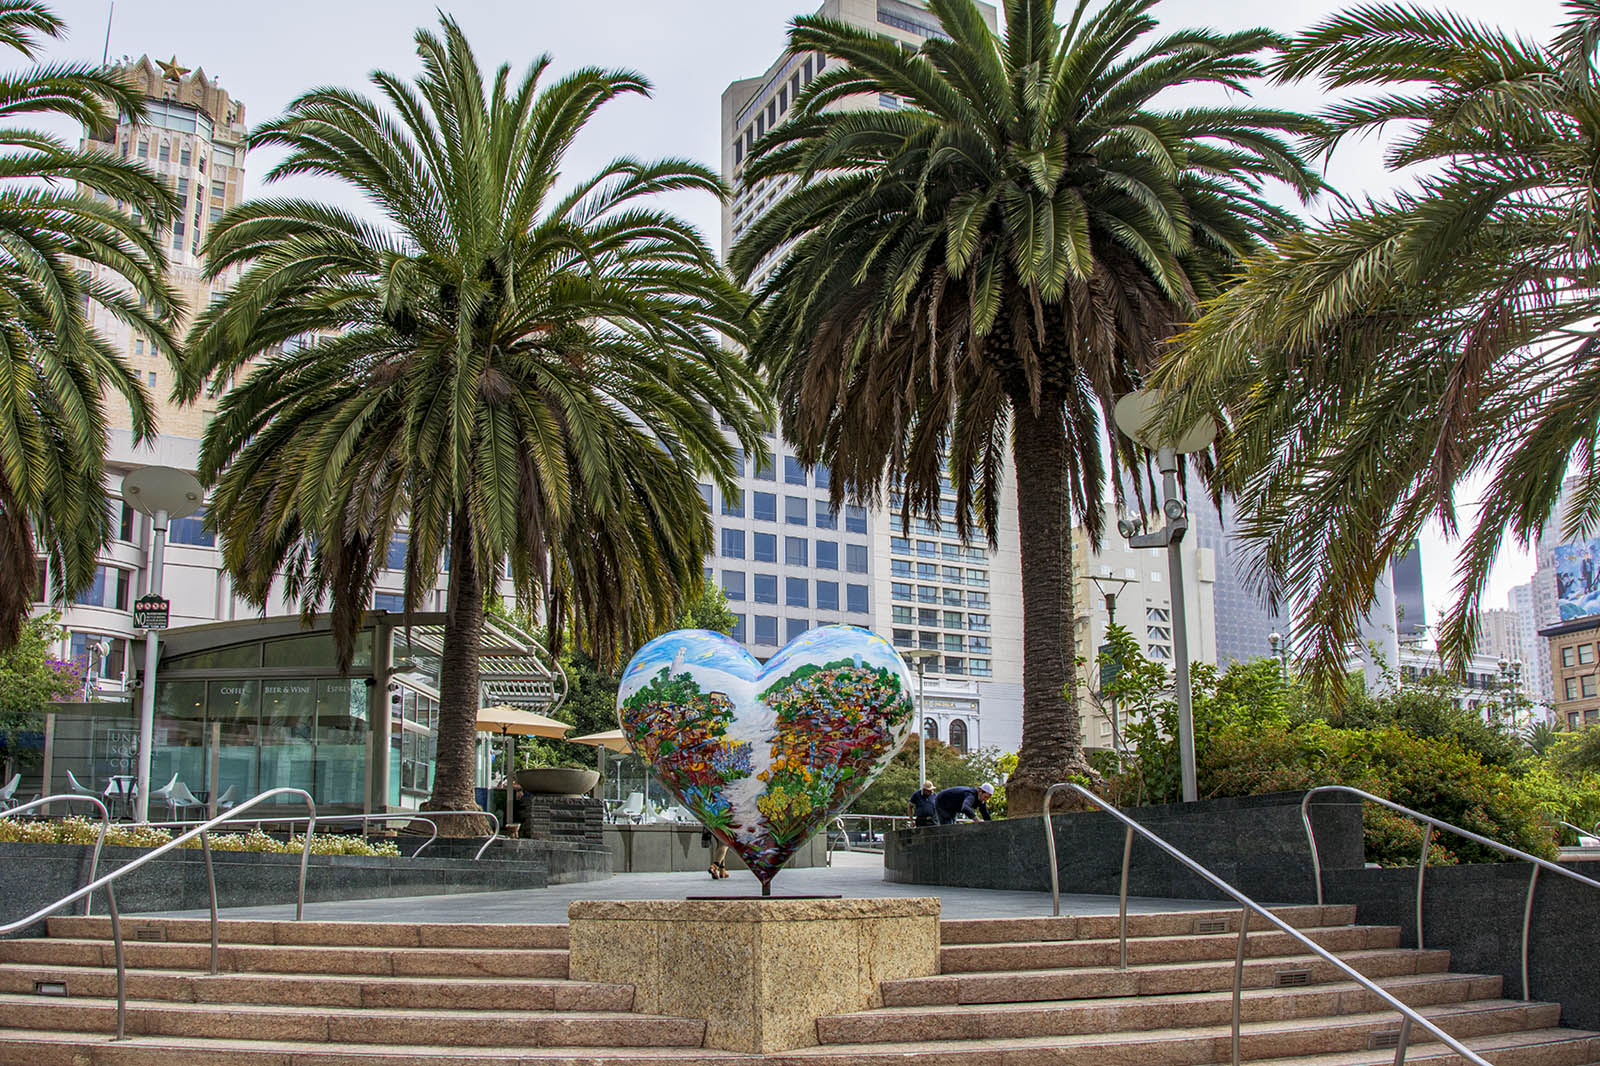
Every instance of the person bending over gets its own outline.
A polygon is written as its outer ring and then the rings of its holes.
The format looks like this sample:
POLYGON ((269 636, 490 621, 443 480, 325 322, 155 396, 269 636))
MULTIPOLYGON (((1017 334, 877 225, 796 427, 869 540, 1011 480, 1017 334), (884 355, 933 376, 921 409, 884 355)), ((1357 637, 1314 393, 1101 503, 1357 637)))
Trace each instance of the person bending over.
POLYGON ((991 819, 986 803, 995 791, 991 784, 985 783, 975 788, 968 786, 955 786, 939 791, 933 800, 939 825, 951 824, 963 817, 976 821, 980 814, 983 820, 991 819))

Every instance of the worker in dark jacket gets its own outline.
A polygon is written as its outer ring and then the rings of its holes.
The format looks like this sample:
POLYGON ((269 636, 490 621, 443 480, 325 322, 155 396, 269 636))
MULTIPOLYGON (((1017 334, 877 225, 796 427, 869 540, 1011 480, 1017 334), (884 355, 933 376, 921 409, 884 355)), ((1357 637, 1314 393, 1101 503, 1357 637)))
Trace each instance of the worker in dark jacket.
POLYGON ((932 781, 924 781, 921 789, 910 795, 908 805, 908 816, 911 817, 913 826, 920 827, 936 825, 938 820, 935 804, 936 793, 932 781))
POLYGON ((987 802, 994 792, 992 784, 985 783, 975 788, 968 786, 957 786, 944 789, 935 796, 934 803, 939 823, 945 825, 953 823, 964 816, 975 821, 980 814, 984 821, 990 820, 987 802))

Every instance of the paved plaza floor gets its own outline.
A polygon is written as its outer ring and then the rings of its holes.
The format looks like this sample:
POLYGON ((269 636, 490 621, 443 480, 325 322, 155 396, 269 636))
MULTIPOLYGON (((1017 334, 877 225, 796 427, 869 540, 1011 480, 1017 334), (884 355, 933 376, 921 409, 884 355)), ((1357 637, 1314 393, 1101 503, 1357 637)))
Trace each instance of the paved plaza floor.
MULTIPOLYGON (((757 895, 760 886, 751 875, 739 870, 726 879, 713 882, 705 872, 618 874, 606 880, 523 890, 306 903, 307 919, 365 921, 525 923, 566 922, 568 905, 577 900, 676 899, 692 896, 729 897, 757 895)), ((1052 912, 1049 893, 900 884, 884 881, 881 855, 865 852, 835 853, 831 867, 785 870, 773 882, 777 895, 837 895, 847 897, 938 896, 946 919, 1047 916, 1052 912)), ((1073 915, 1116 914, 1119 902, 1115 896, 1061 895, 1061 913, 1073 915)), ((1129 898, 1130 913, 1219 908, 1218 902, 1129 898)), ((292 919, 293 904, 262 906, 223 908, 222 916, 236 919, 292 919)), ((170 912, 181 917, 204 917, 205 911, 170 912)))

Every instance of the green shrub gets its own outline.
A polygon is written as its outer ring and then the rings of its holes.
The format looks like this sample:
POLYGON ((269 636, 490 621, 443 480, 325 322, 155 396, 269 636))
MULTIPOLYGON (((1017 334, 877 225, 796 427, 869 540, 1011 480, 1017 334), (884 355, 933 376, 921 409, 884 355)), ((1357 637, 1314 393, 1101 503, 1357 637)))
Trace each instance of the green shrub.
MULTIPOLYGON (((99 823, 80 816, 58 819, 30 821, 0 818, 0 843, 47 843, 93 845, 98 837, 99 823)), ((304 837, 292 837, 287 841, 278 841, 255 827, 244 833, 210 833, 210 843, 213 851, 235 851, 261 853, 299 853, 303 848, 304 837)), ((398 857, 401 853, 393 842, 368 842, 359 837, 333 834, 313 836, 312 853, 323 855, 352 855, 374 857, 398 857)), ((161 829, 135 825, 113 824, 106 830, 105 845, 152 848, 173 840, 173 834, 161 829)), ((180 849, 201 849, 201 840, 195 838, 180 845, 180 849)))

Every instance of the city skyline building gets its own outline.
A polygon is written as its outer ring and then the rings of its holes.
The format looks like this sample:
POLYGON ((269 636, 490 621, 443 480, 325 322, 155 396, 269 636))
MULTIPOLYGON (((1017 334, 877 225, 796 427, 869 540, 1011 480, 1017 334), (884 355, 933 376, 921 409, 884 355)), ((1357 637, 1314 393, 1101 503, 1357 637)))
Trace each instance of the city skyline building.
MULTIPOLYGON (((716 555, 707 559, 707 576, 725 591, 737 621, 734 636, 762 659, 812 626, 840 622, 873 628, 903 650, 934 652, 921 662, 925 735, 967 750, 990 745, 1015 751, 1021 738, 1021 579, 1014 491, 1008 485, 1001 508, 997 550, 962 542, 953 535, 954 495, 947 483, 938 524, 921 518, 903 522, 897 494, 887 491, 881 507, 848 506, 838 515, 830 507, 831 478, 825 465, 807 471, 779 434, 772 435, 770 464, 742 457, 740 495, 726 499, 701 484, 717 530, 716 555)), ((760 75, 733 80, 721 95, 722 173, 734 194, 723 205, 721 235, 723 257, 755 220, 795 186, 792 177, 745 183, 742 173, 756 141, 792 116, 798 95, 833 62, 820 53, 784 51, 760 75)), ((817 14, 876 32, 912 48, 941 33, 935 18, 920 5, 893 0, 825 0, 817 14)), ((835 106, 898 108, 898 99, 849 98, 835 106)), ((758 287, 779 259, 774 257, 757 268, 751 284, 758 287)), ((996 24, 995 8, 981 4, 991 26, 996 24)))
POLYGON ((1290 620, 1270 610, 1263 599, 1249 584, 1246 573, 1244 549, 1235 532, 1237 509, 1231 497, 1223 497, 1220 511, 1205 492, 1190 485, 1189 498, 1190 535, 1199 547, 1210 550, 1214 559, 1213 618, 1217 665, 1224 668, 1231 663, 1245 663, 1277 654, 1270 637, 1276 632, 1282 637, 1290 633, 1290 620))

